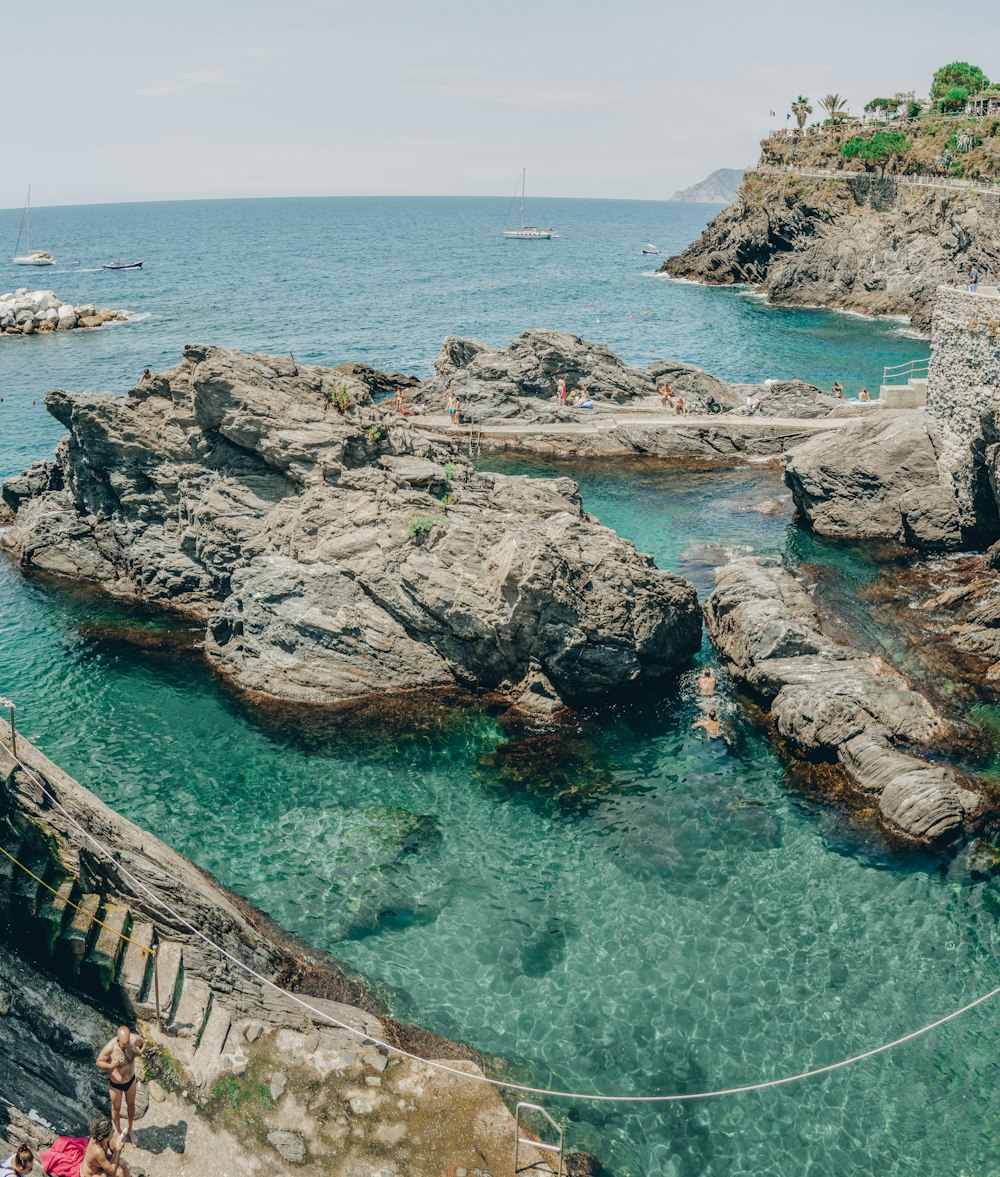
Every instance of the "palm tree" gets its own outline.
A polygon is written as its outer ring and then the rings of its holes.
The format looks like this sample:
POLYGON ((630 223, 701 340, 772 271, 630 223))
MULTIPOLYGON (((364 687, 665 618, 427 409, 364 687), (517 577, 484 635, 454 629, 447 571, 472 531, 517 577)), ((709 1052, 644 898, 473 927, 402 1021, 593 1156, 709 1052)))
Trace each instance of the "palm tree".
POLYGON ((836 93, 827 95, 820 100, 820 105, 827 113, 829 119, 833 122, 839 122, 841 118, 847 111, 847 99, 836 93))
POLYGON ((791 105, 791 110, 796 118, 799 130, 802 130, 809 115, 813 112, 813 108, 809 103, 809 98, 799 95, 791 105))

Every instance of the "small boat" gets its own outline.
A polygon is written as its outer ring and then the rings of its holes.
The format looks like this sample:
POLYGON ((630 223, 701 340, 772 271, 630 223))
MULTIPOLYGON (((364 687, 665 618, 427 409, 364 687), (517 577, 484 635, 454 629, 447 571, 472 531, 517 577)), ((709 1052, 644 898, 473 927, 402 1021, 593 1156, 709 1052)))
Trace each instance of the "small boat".
POLYGON ((119 258, 110 263, 102 265, 102 269, 107 270, 136 270, 141 269, 143 265, 143 261, 129 263, 125 263, 119 258))
POLYGON ((662 251, 652 243, 648 243, 642 247, 641 252, 644 255, 649 255, 658 256, 662 255, 662 251))
POLYGON ((56 264, 56 260, 52 254, 46 250, 31 248, 31 226, 30 187, 29 185, 26 203, 12 261, 14 265, 46 266, 56 264), (27 249, 23 255, 18 254, 22 231, 26 228, 27 249))
POLYGON ((559 236, 551 227, 542 229, 536 226, 525 225, 525 208, 524 198, 525 188, 525 168, 522 173, 519 229, 513 230, 502 230, 502 236, 507 239, 522 240, 549 240, 559 236))

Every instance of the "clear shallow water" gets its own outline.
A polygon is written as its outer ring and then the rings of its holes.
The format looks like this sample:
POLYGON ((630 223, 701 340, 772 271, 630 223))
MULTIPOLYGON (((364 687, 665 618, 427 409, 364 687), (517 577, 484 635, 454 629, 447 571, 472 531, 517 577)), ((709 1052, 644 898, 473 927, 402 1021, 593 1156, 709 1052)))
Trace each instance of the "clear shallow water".
MULTIPOLYGON (((148 654, 105 637, 100 624, 120 617, 115 608, 29 580, 0 560, 0 690, 18 698, 25 732, 82 781, 293 929, 382 984, 396 1013, 511 1059, 517 1077, 586 1090, 643 1094, 735 1084, 823 1064, 904 1033, 997 984, 996 884, 975 879, 958 863, 887 856, 877 838, 791 787, 762 734, 723 697, 728 740, 710 743, 689 728, 699 708, 687 675, 675 691, 589 722, 566 746, 537 746, 527 781, 489 716, 458 716, 450 727, 372 743, 337 734, 276 733, 232 704, 197 663, 148 654)), ((583 330, 581 303, 610 304, 609 290, 655 291, 691 346, 667 351, 745 377, 750 356, 796 355, 804 379, 802 323, 818 358, 838 338, 860 374, 885 362, 881 348, 911 347, 882 325, 815 313, 773 312, 735 294, 644 279, 621 243, 691 237, 705 209, 556 201, 538 219, 586 229, 591 271, 532 256, 502 303, 474 297, 452 267, 459 244, 473 258, 493 248, 483 236, 447 232, 453 207, 472 224, 493 224, 500 202, 369 202, 251 202, 230 225, 217 206, 134 206, 133 210, 50 210, 67 236, 45 235, 61 257, 81 224, 105 235, 99 252, 165 257, 124 299, 101 297, 103 274, 50 278, 60 294, 152 311, 148 321, 90 335, 18 340, 0 350, 0 471, 6 474, 49 452, 60 430, 33 401, 50 385, 122 387, 143 366, 172 362, 182 341, 199 337, 334 361, 357 355, 384 366, 423 368, 448 329, 503 341, 533 321, 583 330), (221 249, 219 272, 192 279, 168 253, 179 243, 221 249), (323 216, 345 239, 323 268, 306 262, 323 216), (323 330, 300 320, 320 279, 324 289, 323 330), (387 243, 384 205, 414 206, 387 243), (299 257, 301 269, 269 278, 276 258, 299 257), (261 311, 260 290, 286 289, 261 311), (136 249, 122 236, 134 217, 136 249)), ((793 1088, 665 1110, 579 1106, 569 1110, 573 1146, 594 1148, 617 1174, 981 1174, 999 1171, 992 1104, 998 1043, 989 1008, 887 1057, 793 1088)), ((861 555, 801 536, 783 516, 747 509, 782 492, 769 469, 706 474, 594 465, 580 474, 587 508, 707 592, 713 566, 731 552, 771 550, 820 567, 846 599, 876 571, 861 555)), ((627 320, 611 344, 639 363, 640 329, 627 320)))

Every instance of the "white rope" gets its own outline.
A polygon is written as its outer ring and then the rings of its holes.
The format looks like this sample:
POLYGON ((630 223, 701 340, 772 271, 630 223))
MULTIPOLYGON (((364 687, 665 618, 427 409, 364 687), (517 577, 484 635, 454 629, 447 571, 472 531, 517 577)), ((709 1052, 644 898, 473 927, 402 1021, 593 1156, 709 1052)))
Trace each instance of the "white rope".
POLYGON ((31 769, 15 756, 15 760, 45 795, 64 815, 114 866, 117 871, 130 880, 175 920, 250 976, 315 1016, 367 1042, 428 1067, 468 1080, 486 1083, 496 1088, 532 1095, 604 1103, 675 1103, 710 1099, 776 1088, 833 1072, 887 1052, 923 1036, 960 1017, 1000 994, 1000 986, 935 1021, 885 1044, 836 1062, 783 1077, 725 1088, 697 1092, 638 1096, 597 1094, 549 1089, 494 1079, 482 1074, 474 1074, 440 1061, 426 1059, 357 1029, 308 1003, 297 995, 283 988, 236 957, 183 917, 111 855, 109 851, 71 815, 31 769))

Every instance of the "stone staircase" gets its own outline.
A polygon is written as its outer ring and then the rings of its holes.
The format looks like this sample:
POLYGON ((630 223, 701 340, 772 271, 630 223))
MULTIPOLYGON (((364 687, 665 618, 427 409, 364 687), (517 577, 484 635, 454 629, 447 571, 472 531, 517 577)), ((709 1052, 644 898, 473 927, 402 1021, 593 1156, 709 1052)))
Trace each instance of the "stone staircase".
POLYGON ((25 953, 52 968, 70 984, 120 1008, 127 1018, 143 1023, 146 1034, 166 1048, 172 1058, 182 1063, 198 1086, 207 1086, 220 1073, 241 1063, 241 1024, 206 982, 189 973, 185 966, 185 945, 160 933, 150 920, 106 892, 97 880, 88 879, 86 870, 71 874, 36 829, 18 829, 8 819, 0 822, 0 845, 48 886, 32 878, 4 855, 0 855, 0 916, 25 953), (156 1005, 157 981, 162 1029, 157 1030, 156 1005))
POLYGON ((881 386, 878 402, 883 408, 898 409, 908 409, 922 407, 926 405, 928 381, 927 377, 910 378, 905 384, 885 385, 881 386))

